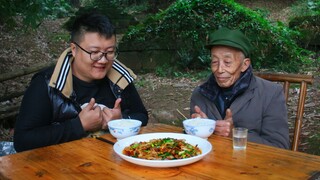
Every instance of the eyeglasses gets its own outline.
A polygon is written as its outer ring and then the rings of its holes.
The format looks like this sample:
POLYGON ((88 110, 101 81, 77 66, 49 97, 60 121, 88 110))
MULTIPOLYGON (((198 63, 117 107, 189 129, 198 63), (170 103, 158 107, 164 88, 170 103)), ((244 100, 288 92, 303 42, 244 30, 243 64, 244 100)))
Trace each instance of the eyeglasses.
POLYGON ((118 55, 118 52, 116 47, 114 51, 111 51, 103 52, 97 51, 89 52, 83 48, 78 44, 76 42, 72 42, 82 50, 88 54, 90 55, 90 59, 94 61, 98 61, 102 59, 103 55, 106 59, 106 60, 110 61, 114 61, 118 55))

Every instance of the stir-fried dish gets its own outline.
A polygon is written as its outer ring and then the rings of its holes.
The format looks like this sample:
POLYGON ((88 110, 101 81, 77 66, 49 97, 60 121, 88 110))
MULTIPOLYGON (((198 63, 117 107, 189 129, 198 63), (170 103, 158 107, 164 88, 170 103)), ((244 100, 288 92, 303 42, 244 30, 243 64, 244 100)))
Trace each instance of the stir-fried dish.
POLYGON ((164 138, 160 139, 153 139, 147 142, 136 142, 131 144, 131 145, 124 148, 123 153, 125 155, 137 158, 145 159, 150 160, 164 160, 183 159, 199 155, 201 154, 201 150, 197 146, 194 146, 188 143, 186 143, 184 139, 164 138))

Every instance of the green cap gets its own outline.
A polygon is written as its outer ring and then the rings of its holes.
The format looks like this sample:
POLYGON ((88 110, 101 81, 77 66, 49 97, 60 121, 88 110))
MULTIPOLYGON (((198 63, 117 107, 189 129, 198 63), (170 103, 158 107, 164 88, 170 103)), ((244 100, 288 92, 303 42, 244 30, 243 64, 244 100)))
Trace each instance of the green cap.
POLYGON ((241 31, 237 30, 231 30, 227 28, 221 28, 209 34, 208 42, 206 46, 206 48, 210 49, 215 45, 221 45, 233 47, 238 49, 242 51, 246 57, 249 57, 251 52, 253 48, 252 45, 250 41, 241 31))

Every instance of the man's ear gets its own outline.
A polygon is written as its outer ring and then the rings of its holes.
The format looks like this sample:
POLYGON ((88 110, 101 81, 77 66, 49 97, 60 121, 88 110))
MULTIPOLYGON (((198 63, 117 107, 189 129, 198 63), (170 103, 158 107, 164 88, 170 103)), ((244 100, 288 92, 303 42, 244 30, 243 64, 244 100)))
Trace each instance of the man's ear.
POLYGON ((70 47, 72 52, 73 57, 75 57, 76 49, 76 45, 74 43, 70 43, 70 47))
POLYGON ((245 58, 242 63, 243 63, 241 68, 241 72, 242 72, 246 71, 249 67, 251 63, 251 62, 250 58, 245 58))

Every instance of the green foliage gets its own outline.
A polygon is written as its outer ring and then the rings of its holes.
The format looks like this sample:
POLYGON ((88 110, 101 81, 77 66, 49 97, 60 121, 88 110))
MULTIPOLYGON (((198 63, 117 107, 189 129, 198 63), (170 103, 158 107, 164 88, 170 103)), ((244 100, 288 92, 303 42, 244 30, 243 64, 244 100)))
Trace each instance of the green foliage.
POLYGON ((11 1, 5 3, 1 3, 0 6, 0 24, 2 24, 6 22, 7 22, 8 26, 12 27, 12 26, 16 25, 15 21, 12 20, 12 16, 14 16, 16 12, 14 10, 16 5, 15 5, 14 1, 9 0, 11 1))
POLYGON ((156 67, 155 74, 160 77, 167 77, 172 75, 173 71, 172 66, 171 66, 168 64, 164 64, 160 66, 158 66, 156 67))
POLYGON ((16 16, 22 17, 22 21, 25 26, 29 27, 34 28, 38 27, 41 23, 43 19, 48 18, 59 18, 67 16, 72 10, 72 9, 67 0, 35 0, 37 1, 31 0, 10 0, 0 5, 0 23, 2 24, 6 23, 7 27, 12 27, 16 25, 16 16))
POLYGON ((320 0, 305 0, 301 1, 298 1, 293 7, 292 13, 289 24, 289 27, 298 31, 302 33, 299 39, 300 44, 305 47, 311 49, 310 47, 314 45, 315 46, 319 46, 320 44, 320 28, 319 30, 320 24, 320 0))
POLYGON ((291 72, 296 72, 305 64, 309 62, 308 55, 311 53, 299 47, 296 43, 300 33, 292 30, 283 24, 279 23, 274 25, 258 13, 242 6, 236 3, 232 0, 178 0, 167 9, 147 18, 144 22, 136 26, 132 26, 122 40, 121 46, 128 47, 132 46, 144 49, 155 49, 159 48, 174 49, 178 52, 178 59, 169 66, 177 66, 181 69, 186 69, 203 68, 207 66, 210 60, 208 57, 209 51, 205 49, 206 37, 208 33, 221 27, 227 27, 233 29, 239 29, 245 33, 251 39, 255 49, 252 56, 252 62, 255 69, 266 68, 291 72))
POLYGON ((60 41, 68 42, 70 39, 70 34, 66 33, 57 33, 59 34, 55 34, 51 36, 51 39, 55 42, 62 42, 60 41))
POLYGON ((320 14, 320 0, 299 0, 294 4, 292 8, 292 12, 291 17, 302 16, 311 16, 320 14))
POLYGON ((110 2, 116 5, 121 7, 125 13, 132 14, 138 14, 142 12, 145 13, 153 13, 157 12, 162 9, 165 9, 167 6, 169 4, 175 1, 173 0, 131 0, 110 0, 110 2))
POLYGON ((86 1, 82 2, 82 6, 74 13, 74 16, 71 16, 69 19, 63 26, 66 30, 70 31, 73 23, 75 19, 75 17, 85 13, 92 12, 98 12, 105 15, 109 18, 113 25, 115 25, 117 33, 122 33, 122 31, 125 31, 127 26, 130 25, 137 24, 136 20, 131 16, 126 13, 123 12, 119 7, 112 3, 111 4, 112 0, 107 0, 109 1, 103 0, 84 0, 86 1))
POLYGON ((131 3, 127 0, 111 0, 112 3, 123 7, 123 12, 130 14, 133 14, 142 12, 146 12, 150 7, 147 1, 143 1, 139 3, 140 2, 133 2, 131 3))
POLYGON ((142 78, 140 79, 136 81, 135 80, 135 85, 137 88, 141 88, 145 87, 149 84, 147 80, 144 78, 142 78))

